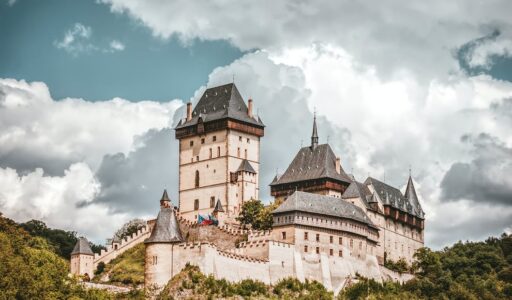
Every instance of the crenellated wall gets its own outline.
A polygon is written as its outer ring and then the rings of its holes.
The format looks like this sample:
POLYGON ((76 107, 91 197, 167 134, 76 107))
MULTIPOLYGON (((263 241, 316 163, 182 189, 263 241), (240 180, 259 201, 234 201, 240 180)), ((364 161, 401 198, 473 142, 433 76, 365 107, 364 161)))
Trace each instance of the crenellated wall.
POLYGON ((148 238, 151 232, 151 225, 146 225, 133 234, 129 237, 124 238, 120 243, 113 243, 112 245, 108 245, 106 250, 101 250, 100 254, 95 253, 94 258, 94 269, 96 269, 98 263, 102 262, 106 264, 120 255, 126 251, 143 242, 147 238, 148 238))
POLYGON ((254 240, 239 244, 240 248, 225 250, 219 249, 215 244, 208 243, 155 244, 149 245, 146 249, 146 287, 157 285, 161 288, 175 275, 181 271, 187 264, 197 265, 203 273, 212 275, 216 278, 236 282, 249 278, 261 281, 267 284, 274 284, 283 278, 295 277, 302 281, 306 279, 319 281, 328 289, 338 292, 351 280, 356 277, 356 273, 379 281, 396 278, 396 274, 383 273, 375 256, 368 255, 363 259, 350 256, 346 257, 330 256, 325 253, 301 253, 293 244, 271 240, 254 240), (151 264, 156 260, 158 264, 151 264))

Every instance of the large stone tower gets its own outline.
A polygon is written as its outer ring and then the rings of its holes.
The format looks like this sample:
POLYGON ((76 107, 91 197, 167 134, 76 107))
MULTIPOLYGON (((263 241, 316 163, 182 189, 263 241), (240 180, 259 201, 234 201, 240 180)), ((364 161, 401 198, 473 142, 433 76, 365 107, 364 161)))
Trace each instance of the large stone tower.
POLYGON ((193 221, 197 220, 199 214, 204 215, 212 214, 218 200, 223 208, 226 219, 232 219, 237 216, 244 201, 252 199, 258 199, 259 183, 260 138, 264 135, 264 125, 258 116, 253 113, 253 101, 249 98, 247 106, 234 83, 207 89, 192 111, 192 103, 187 103, 187 116, 175 127, 175 136, 179 141, 179 200, 180 214, 185 218, 193 221))
POLYGON ((91 279, 94 275, 94 254, 90 248, 89 243, 85 237, 80 237, 71 253, 71 262, 70 260, 71 268, 71 274, 85 277, 91 279))

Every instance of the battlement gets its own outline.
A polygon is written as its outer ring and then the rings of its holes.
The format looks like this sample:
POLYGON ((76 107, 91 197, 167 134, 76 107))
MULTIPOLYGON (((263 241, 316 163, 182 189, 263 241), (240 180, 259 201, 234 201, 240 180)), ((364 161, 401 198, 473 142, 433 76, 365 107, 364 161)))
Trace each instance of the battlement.
POLYGON ((244 248, 257 247, 264 246, 269 242, 268 238, 267 240, 260 240, 246 241, 239 243, 238 247, 239 249, 244 248))
POLYGON ((217 248, 217 253, 222 256, 237 260, 250 262, 263 263, 268 263, 269 261, 270 260, 266 259, 257 258, 245 255, 238 254, 230 251, 218 250, 217 248))
POLYGON ((127 250, 143 242, 147 238, 148 238, 151 232, 150 226, 146 225, 130 236, 123 239, 118 243, 113 243, 107 246, 107 250, 103 249, 102 248, 101 253, 95 253, 93 262, 95 268, 99 262, 107 263, 121 254, 127 250))
POLYGON ((248 241, 263 240, 269 240, 271 237, 272 230, 260 231, 253 231, 251 230, 248 234, 248 241))

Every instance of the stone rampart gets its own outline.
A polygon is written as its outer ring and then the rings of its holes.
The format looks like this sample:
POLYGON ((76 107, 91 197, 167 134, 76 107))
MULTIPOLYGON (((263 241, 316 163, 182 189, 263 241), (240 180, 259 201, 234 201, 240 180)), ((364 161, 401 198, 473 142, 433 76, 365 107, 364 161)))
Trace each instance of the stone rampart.
POLYGON ((142 242, 147 238, 148 238, 151 232, 150 227, 146 225, 130 236, 125 238, 118 243, 112 243, 112 245, 108 245, 106 250, 102 249, 100 254, 95 253, 94 260, 94 269, 97 267, 98 263, 102 262, 106 264, 120 255, 129 249, 130 249, 142 242))

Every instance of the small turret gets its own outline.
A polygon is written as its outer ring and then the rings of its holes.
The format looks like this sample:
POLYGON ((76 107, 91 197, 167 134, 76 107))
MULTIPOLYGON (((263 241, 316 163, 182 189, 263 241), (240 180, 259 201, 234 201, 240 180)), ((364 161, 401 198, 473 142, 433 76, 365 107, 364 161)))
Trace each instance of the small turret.
POLYGON ((171 200, 170 199, 167 193, 167 192, 165 188, 162 197, 160 201, 160 206, 163 207, 170 207, 171 200))
POLYGON ((91 279, 94 275, 94 254, 90 248, 89 243, 85 237, 80 237, 75 245, 71 254, 71 263, 70 261, 71 274, 81 276, 83 276, 85 280, 91 279))
POLYGON ((161 202, 161 209, 156 220, 154 227, 149 238, 144 241, 145 246, 145 284, 146 288, 152 288, 161 289, 179 270, 178 266, 179 262, 174 259, 175 254, 174 251, 177 251, 174 246, 184 241, 174 209, 169 206, 170 201, 165 190, 161 202), (167 203, 167 206, 162 205, 162 203, 167 203))

